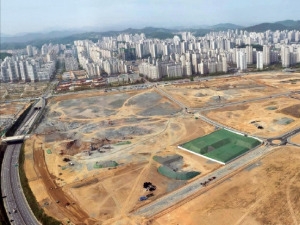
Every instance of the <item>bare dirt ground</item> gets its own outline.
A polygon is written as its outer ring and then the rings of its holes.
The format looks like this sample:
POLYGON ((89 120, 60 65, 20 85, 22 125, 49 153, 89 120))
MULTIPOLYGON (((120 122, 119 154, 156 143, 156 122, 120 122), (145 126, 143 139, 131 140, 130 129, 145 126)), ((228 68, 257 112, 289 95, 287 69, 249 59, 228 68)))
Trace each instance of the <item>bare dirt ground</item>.
POLYGON ((293 143, 300 145, 300 134, 298 134, 294 135, 293 137, 291 137, 290 141, 293 143))
POLYGON ((11 121, 12 121, 15 116, 16 116, 16 118, 26 109, 29 104, 28 102, 14 102, 10 103, 0 103, 0 130, 7 124, 11 121))
POLYGON ((36 97, 40 97, 48 85, 48 82, 40 82, 36 83, 28 83, 24 84, 12 83, 13 84, 7 83, 1 83, 0 99, 3 100, 12 100, 22 98, 26 98, 30 97, 31 98, 36 97))
POLYGON ((15 102, 13 103, 0 103, 0 113, 1 117, 4 116, 8 115, 12 115, 16 114, 23 108, 27 105, 29 104, 25 102, 15 102))
POLYGON ((284 74, 280 73, 261 73, 259 74, 247 75, 225 78, 218 78, 205 81, 189 83, 187 84, 177 84, 166 86, 163 89, 185 105, 191 108, 196 108, 214 105, 223 104, 230 102, 241 101, 260 97, 288 91, 299 90, 300 86, 300 79, 298 73, 288 73, 284 74))
MULTIPOLYGON (((215 128, 181 109, 175 104, 152 89, 138 91, 116 92, 91 91, 64 95, 53 97, 48 104, 45 117, 26 144, 26 173, 38 201, 48 214, 67 224, 68 219, 75 224, 114 224, 118 225, 139 224, 135 219, 129 216, 131 212, 141 206, 181 187, 191 181, 181 181, 170 179, 156 172, 160 164, 153 160, 153 156, 168 156, 176 154, 183 157, 182 171, 197 171, 201 173, 198 178, 220 167, 220 165, 178 149, 177 145, 212 132, 215 128), (142 202, 138 201, 139 197, 149 193, 142 188, 145 181, 149 181, 158 187, 153 196, 142 202), (98 163, 105 165, 113 162, 119 165, 106 168, 97 168, 98 163)), ((292 160, 296 164, 299 150, 291 147, 286 147, 279 150, 220 185, 223 189, 216 188, 197 198, 201 198, 200 202, 194 203, 196 199, 174 211, 152 222, 156 224, 199 224, 200 219, 203 224, 223 224, 224 216, 228 217, 228 224, 266 224, 270 216, 260 213, 265 206, 269 212, 271 203, 276 205, 276 210, 272 215, 283 221, 281 202, 282 192, 288 197, 287 212, 294 212, 292 220, 286 219, 290 225, 295 219, 299 219, 299 213, 295 211, 297 204, 292 198, 298 198, 294 187, 298 185, 294 172, 286 172, 285 167, 280 165, 287 165, 288 156, 296 156, 292 160), (290 188, 285 187, 286 183, 290 183, 290 188), (276 187, 283 187, 279 191, 276 187), (269 190, 273 195, 267 194, 269 190)), ((297 78, 271 73, 260 75, 251 75, 235 78, 220 78, 198 83, 165 86, 164 90, 189 107, 198 107, 223 104, 237 101, 242 102, 247 99, 258 98, 289 91, 289 85, 298 85, 295 80, 277 84, 277 82, 297 78), (272 81, 272 75, 277 81, 272 81)), ((274 136, 299 126, 298 98, 279 97, 227 107, 207 112, 208 116, 219 122, 245 132, 264 137, 274 136), (260 125, 264 129, 257 129, 260 125)), ((295 171, 296 165, 291 167, 295 171)))
POLYGON ((234 128, 241 131, 250 133, 250 134, 262 137, 275 137, 279 135, 287 132, 290 130, 300 126, 300 104, 299 100, 293 98, 285 97, 281 97, 279 98, 270 98, 270 99, 253 102, 232 106, 225 107, 205 112, 208 117, 221 123, 234 128))
POLYGON ((232 225, 238 225, 287 224, 297 224, 300 220, 300 204, 299 200, 300 194, 300 180, 299 182, 300 175, 299 170, 300 148, 288 146, 283 147, 279 147, 266 157, 256 162, 249 166, 241 172, 186 204, 181 206, 170 213, 164 215, 154 221, 147 224, 160 225, 166 224, 173 225, 191 225, 196 224, 207 225, 205 224, 214 225, 225 224, 232 225))
POLYGON ((300 82, 300 73, 281 73, 275 72, 277 73, 271 72, 270 73, 260 74, 255 75, 255 74, 250 76, 254 81, 263 83, 266 85, 272 86, 276 88, 285 89, 289 91, 298 90, 299 90, 300 82))
POLYGON ((263 95, 270 95, 278 92, 278 88, 271 86, 265 84, 251 79, 247 76, 238 76, 240 77, 220 78, 206 81, 196 82, 189 84, 179 84, 167 86, 164 87, 164 90, 170 94, 175 98, 183 103, 190 108, 196 108, 214 105, 224 104, 230 102, 241 101, 253 98, 261 97, 263 95))
POLYGON ((140 206, 180 187, 189 181, 176 181, 160 175, 157 171, 159 164, 151 158, 156 155, 163 156, 175 154, 183 155, 183 171, 189 171, 193 170, 201 172, 200 177, 221 166, 178 150, 177 144, 212 132, 214 128, 186 113, 182 113, 180 109, 166 98, 150 90, 96 96, 92 95, 84 96, 64 96, 51 100, 46 118, 37 129, 35 134, 28 142, 28 153, 31 157, 26 157, 31 186, 40 204, 44 206, 47 212, 58 219, 64 221, 70 220, 78 225, 80 221, 89 224, 111 224, 123 221, 127 224, 136 224, 128 216, 129 212, 140 206), (148 194, 143 188, 144 181, 152 182, 158 187, 150 201, 138 202, 139 197, 148 194), (95 162, 113 160, 120 164, 115 168, 94 169, 95 162), (99 153, 96 149, 87 154, 91 143, 101 146, 101 141, 105 138, 109 139, 111 143, 105 142, 105 146, 110 145, 110 149, 100 148, 106 152, 99 153), (70 148, 66 148, 68 141, 76 139, 77 143, 70 148), (71 166, 62 160, 66 157, 75 165, 71 166), (129 140, 130 144, 118 145, 118 143, 129 140), (66 209, 65 204, 75 202, 66 209), (34 162, 35 167, 30 169, 31 162, 34 162), (59 205, 54 201, 60 200, 59 205), (35 149, 31 154, 30 149, 35 149), (35 147, 29 147, 30 143, 35 147), (41 162, 44 157, 45 163, 41 162), (44 192, 40 193, 43 187, 44 192), (63 149, 63 155, 60 154, 63 149))

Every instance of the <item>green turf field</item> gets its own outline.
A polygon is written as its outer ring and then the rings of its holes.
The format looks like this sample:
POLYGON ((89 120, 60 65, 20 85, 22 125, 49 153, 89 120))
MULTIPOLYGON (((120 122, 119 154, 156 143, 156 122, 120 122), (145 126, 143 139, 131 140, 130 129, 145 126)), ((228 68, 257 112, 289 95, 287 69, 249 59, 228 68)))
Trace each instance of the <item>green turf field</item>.
POLYGON ((258 140, 233 133, 224 129, 220 129, 210 134, 193 140, 180 146, 186 149, 218 161, 225 163, 231 160, 253 148, 260 144, 258 140))

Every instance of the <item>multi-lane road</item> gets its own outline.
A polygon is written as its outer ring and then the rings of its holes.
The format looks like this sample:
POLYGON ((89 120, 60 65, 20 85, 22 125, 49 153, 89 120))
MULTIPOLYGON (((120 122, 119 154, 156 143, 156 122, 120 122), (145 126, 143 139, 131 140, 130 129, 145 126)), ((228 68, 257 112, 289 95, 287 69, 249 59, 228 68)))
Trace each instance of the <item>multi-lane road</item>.
MULTIPOLYGON (((20 180, 19 173, 18 162, 19 164, 19 157, 22 145, 21 142, 17 144, 12 144, 7 146, 4 156, 2 165, 1 176, 1 184, 2 196, 4 203, 5 208, 11 224, 24 225, 40 225, 40 224, 35 217, 32 212, 28 204, 23 192, 20 180)), ((18 129, 15 133, 15 135, 23 135, 27 134, 41 111, 41 109, 32 109, 28 114, 18 129)), ((42 98, 43 104, 44 107, 44 101, 42 98)))
POLYGON ((6 208, 8 216, 10 220, 11 224, 23 225, 28 224, 32 225, 39 224, 32 212, 23 193, 23 191, 20 182, 18 163, 19 161, 19 156, 22 144, 16 144, 12 145, 9 145, 6 150, 3 161, 1 175, 2 180, 1 182, 2 194, 4 198, 4 204, 6 208))

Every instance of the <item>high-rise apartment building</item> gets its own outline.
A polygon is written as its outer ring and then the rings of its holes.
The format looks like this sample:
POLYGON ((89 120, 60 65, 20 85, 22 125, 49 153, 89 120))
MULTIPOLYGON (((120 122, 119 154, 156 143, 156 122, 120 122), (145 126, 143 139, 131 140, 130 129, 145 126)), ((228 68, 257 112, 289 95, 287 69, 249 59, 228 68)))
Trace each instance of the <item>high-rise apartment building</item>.
POLYGON ((290 62, 290 51, 289 47, 285 46, 283 46, 281 50, 282 66, 283 67, 289 67, 291 63, 290 62))
POLYGON ((27 54, 30 58, 31 57, 33 56, 33 47, 30 45, 28 45, 26 46, 27 54))
POLYGON ((263 62, 265 66, 271 65, 270 64, 270 59, 271 53, 270 46, 266 45, 264 45, 263 48, 263 62))
POLYGON ((263 68, 263 52, 259 51, 256 53, 256 65, 257 69, 258 69, 262 70, 263 68))
POLYGON ((247 56, 246 58, 246 53, 241 50, 240 49, 237 53, 237 67, 239 70, 243 70, 242 71, 247 69, 247 64, 246 60, 247 56))
POLYGON ((246 50, 247 64, 253 64, 253 47, 251 46, 246 46, 246 50))

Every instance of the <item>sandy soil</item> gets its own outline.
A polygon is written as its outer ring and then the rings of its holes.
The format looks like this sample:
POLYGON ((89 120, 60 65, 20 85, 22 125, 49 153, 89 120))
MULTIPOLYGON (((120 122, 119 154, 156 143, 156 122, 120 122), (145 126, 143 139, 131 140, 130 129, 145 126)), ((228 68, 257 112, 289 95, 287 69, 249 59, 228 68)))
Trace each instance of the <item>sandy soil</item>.
POLYGON ((290 140, 291 142, 296 144, 300 145, 300 134, 297 134, 293 136, 290 140))
POLYGON ((300 114, 299 110, 300 108, 299 101, 295 99, 286 97, 279 98, 272 98, 265 100, 238 105, 225 107, 205 112, 208 117, 219 122, 227 125, 241 131, 250 133, 250 134, 263 137, 275 137, 299 126, 300 126, 300 114), (260 125, 264 129, 258 129, 260 125))
POLYGON ((87 222, 88 217, 86 213, 80 208, 79 204, 74 203, 73 199, 69 196, 60 188, 56 185, 55 180, 56 178, 47 170, 47 166, 44 159, 44 150, 39 137, 32 137, 30 140, 26 141, 25 159, 25 165, 26 175, 29 181, 29 184, 32 190, 35 195, 37 200, 40 204, 45 210, 48 214, 62 221, 66 221, 72 218, 72 222, 76 224, 86 224, 83 222, 87 222), (66 206, 67 202, 71 205, 66 206))
POLYGON ((300 90, 300 79, 298 73, 275 73, 271 72, 269 73, 262 73, 226 78, 218 78, 210 80, 185 84, 177 84, 166 86, 163 89, 167 92, 190 108, 196 108, 226 103, 236 101, 243 101, 248 99, 271 95, 276 93, 296 90, 300 90))
POLYGON ((1 86, 0 98, 7 100, 11 100, 15 99, 31 97, 40 97, 44 91, 47 87, 48 83, 46 82, 40 82, 36 83, 28 83, 24 84, 12 83, 13 84, 7 83, 2 83, 1 86))
POLYGON ((18 117, 30 104, 27 102, 14 102, 10 103, 0 103, 0 130, 8 125, 13 119, 18 117))
MULTIPOLYGON (((177 145, 212 132, 214 127, 186 113, 168 99, 151 89, 146 90, 108 93, 98 90, 57 96, 51 99, 47 106, 45 117, 26 144, 26 172, 32 189, 38 201, 48 214, 66 223, 69 219, 75 224, 114 224, 119 225, 136 224, 140 222, 129 216, 130 212, 182 186, 191 181, 176 181, 160 175, 156 169, 161 165, 153 160, 153 156, 165 156, 177 154, 183 156, 182 171, 199 171, 201 177, 220 167, 219 165, 178 149, 177 145), (139 197, 148 193, 142 188, 145 181, 149 181, 158 187, 149 201, 138 202, 139 197), (118 162, 119 166, 108 168, 94 168, 95 163, 112 161, 118 162), (91 150, 91 144, 96 148, 91 150), (71 164, 65 160, 70 160, 71 164)), ((275 224, 274 220, 287 221, 289 225, 299 218, 298 203, 292 200, 298 197, 296 178, 296 166, 300 157, 298 148, 286 147, 277 150, 261 161, 187 204, 152 222, 156 224, 199 224, 199 217, 204 224, 229 224, 265 224, 269 222, 275 224), (289 160, 293 160, 294 164, 283 171, 289 160), (289 206, 284 208, 279 204, 285 200, 289 206), (271 213, 270 204, 276 205, 276 210, 271 213), (295 157, 288 160, 288 155, 295 157)), ((221 78, 192 84, 164 86, 166 91, 189 107, 199 107, 244 100, 289 91, 289 85, 297 85, 297 81, 281 82, 282 86, 276 83, 290 78, 284 75, 270 73, 236 78, 221 78), (278 81, 272 81, 272 77, 278 81)), ((297 111, 299 102, 298 98, 281 97, 233 106, 207 112, 208 117, 245 132, 264 137, 275 136, 299 125, 300 116, 297 111), (264 129, 257 129, 260 125, 264 129)))
POLYGON ((188 171, 193 170, 201 172, 200 177, 221 166, 177 149, 178 144, 213 131, 214 127, 194 118, 191 114, 182 113, 179 108, 164 97, 151 90, 112 94, 105 96, 101 95, 75 96, 62 96, 51 101, 46 118, 36 130, 37 135, 32 136, 27 142, 27 150, 34 149, 30 156, 26 157, 28 174, 31 185, 39 203, 44 206, 46 202, 50 205, 44 207, 49 214, 65 222, 68 218, 77 225, 80 221, 89 224, 111 224, 123 221, 130 223, 129 212, 140 206, 180 187, 189 181, 176 181, 160 175, 156 169, 161 165, 152 159, 154 155, 167 156, 165 155, 180 154, 184 157, 183 170, 188 171), (90 143, 96 143, 100 138, 104 138, 106 133, 111 136, 105 136, 110 139, 112 148, 103 153, 92 151, 90 156, 84 151, 89 148, 90 143), (153 182, 157 187, 155 194, 150 200, 143 202, 138 201, 140 196, 148 194, 142 187, 145 181, 153 182), (92 165, 97 161, 113 160, 121 164, 115 168, 94 169, 92 165), (68 150, 65 145, 70 139, 68 135, 75 133, 78 140, 78 146, 73 146, 68 150), (131 144, 118 146, 112 143, 129 140, 131 144), (70 166, 62 160, 66 157, 72 160, 75 166, 70 166), (65 202, 75 202, 66 211, 65 202), (78 108, 93 109, 84 111, 77 110, 78 108), (98 123, 101 128, 92 126, 98 123), (36 166, 32 168, 32 160, 36 166), (123 127, 130 127, 129 131, 123 127), (63 150, 64 154, 58 154, 63 150), (44 192, 40 194, 42 187, 44 192), (59 204, 55 203, 59 199, 59 204))
POLYGON ((223 78, 219 78, 207 81, 195 82, 191 84, 181 84, 166 86, 165 85, 164 90, 183 103, 187 106, 191 108, 196 108, 227 103, 230 102, 241 101, 253 98, 261 97, 263 95, 269 95, 283 91, 283 89, 269 85, 266 85, 265 83, 254 80, 247 76, 240 77, 223 78))
POLYGON ((298 170, 299 165, 300 153, 299 148, 293 147, 279 147, 262 160, 256 162, 249 166, 241 172, 186 204, 181 206, 170 213, 164 215, 148 224, 160 225, 165 224, 173 225, 178 224, 182 225, 186 224, 189 225, 196 224, 207 225, 205 224, 213 225, 226 224, 230 225, 247 224, 252 225, 275 224, 296 224, 300 219, 300 203, 298 200, 300 196, 299 186, 300 188, 300 174, 298 170))
POLYGON ((288 90, 286 91, 299 90, 300 84, 300 73, 281 73, 275 72, 277 73, 272 72, 274 73, 259 74, 255 75, 251 75, 251 78, 257 82, 260 82, 273 87, 288 90))
POLYGON ((12 115, 16 114, 21 110, 28 105, 28 103, 22 102, 15 102, 11 103, 0 103, 0 113, 1 117, 4 116, 8 115, 12 115))

